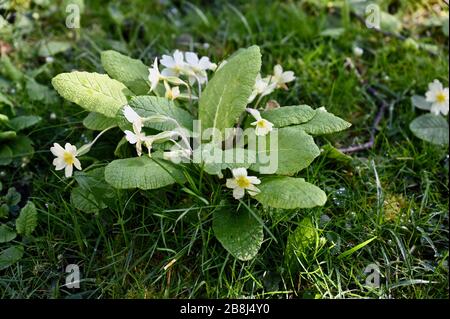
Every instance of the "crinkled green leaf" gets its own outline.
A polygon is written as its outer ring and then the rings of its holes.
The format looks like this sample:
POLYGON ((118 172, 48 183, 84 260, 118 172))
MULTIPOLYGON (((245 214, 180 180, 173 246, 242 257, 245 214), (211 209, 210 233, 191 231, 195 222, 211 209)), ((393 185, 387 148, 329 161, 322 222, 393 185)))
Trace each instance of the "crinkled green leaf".
POLYGON ((37 225, 37 211, 35 206, 32 202, 28 202, 22 209, 20 213, 18 218, 16 220, 16 229, 19 234, 23 235, 28 236, 33 232, 37 225))
POLYGON ((16 238, 17 235, 15 231, 10 227, 4 224, 0 225, 0 243, 5 243, 11 241, 16 238))
MULTIPOLYGON (((181 108, 174 105, 173 101, 164 98, 151 96, 138 96, 132 98, 129 104, 141 117, 147 117, 157 115, 162 115, 170 117, 174 119, 183 127, 192 130, 194 119, 190 113, 181 108)), ((170 121, 162 122, 153 122, 149 121, 145 123, 145 127, 150 127, 161 131, 172 130, 176 128, 176 124, 170 121)), ((121 127, 126 124, 129 124, 121 113, 120 114, 123 123, 121 127)))
POLYGON ((434 144, 443 145, 449 145, 449 128, 447 120, 443 117, 439 115, 429 114, 425 114, 418 117, 410 123, 410 128, 414 135, 419 138, 434 144))
POLYGON ((111 50, 101 52, 101 62, 108 75, 121 82, 136 94, 141 95, 147 94, 149 90, 148 79, 149 71, 147 66, 139 60, 128 57, 118 52, 111 50))
POLYGON ((267 111, 261 113, 261 116, 265 119, 271 122, 274 126, 279 128, 286 126, 299 124, 304 123, 310 120, 315 116, 315 112, 310 106, 306 105, 297 105, 293 106, 285 106, 271 110, 267 111))
POLYGON ((15 187, 10 187, 12 188, 9 188, 7 193, 4 198, 4 200, 8 206, 12 206, 16 205, 20 202, 21 198, 21 194, 18 192, 17 191, 15 187))
MULTIPOLYGON (((223 150, 216 148, 211 151, 207 158, 211 160, 204 163, 204 169, 208 174, 213 175, 219 175, 223 170, 228 169, 232 169, 242 167, 249 168, 256 160, 256 152, 252 150, 237 148, 223 150), (214 158, 213 152, 217 152, 219 160, 215 159, 214 158)), ((205 159, 204 155, 202 158, 205 159)))
POLYGON ((52 83, 55 88, 61 96, 68 100, 77 104, 87 110, 100 113, 108 117, 114 117, 119 109, 127 103, 126 95, 128 91, 124 84, 111 78, 105 74, 82 72, 75 71, 70 73, 62 73, 53 78, 52 83))
POLYGON ((315 109, 315 115, 311 120, 306 123, 297 126, 301 128, 306 132, 313 135, 320 135, 333 133, 341 131, 350 128, 351 124, 327 111, 323 108, 315 109))
POLYGON ((213 221, 212 225, 214 233, 216 237, 226 250, 232 254, 236 258, 243 261, 249 260, 255 257, 260 248, 264 238, 262 224, 257 221, 252 214, 243 208, 242 208, 237 211, 233 208, 229 207, 223 207, 214 211, 213 216, 213 221))
POLYGON ((12 162, 13 154, 11 148, 7 145, 4 145, 0 146, 0 165, 8 165, 12 162))
POLYGON ((199 101, 199 118, 201 121, 202 129, 214 128, 219 130, 224 134, 225 128, 233 127, 237 120, 244 111, 249 97, 254 86, 256 77, 260 70, 261 64, 261 56, 259 47, 253 46, 239 52, 230 58, 224 66, 218 71, 214 75, 204 90, 199 101))
POLYGON ((109 127, 117 126, 118 119, 112 117, 108 117, 102 114, 94 112, 90 112, 87 117, 83 120, 83 125, 87 128, 91 130, 96 130, 101 131, 109 127))
POLYGON ((324 205, 327 199, 326 194, 318 187, 305 181, 304 179, 284 176, 280 176, 278 177, 271 177, 263 178, 261 184, 257 186, 261 192, 254 196, 254 198, 263 204, 271 207, 287 209, 302 208, 310 208, 324 205))
POLYGON ((150 158, 147 156, 142 156, 133 158, 114 160, 106 166, 105 173, 105 180, 114 187, 120 189, 128 189, 137 188, 146 190, 160 188, 177 182, 182 184, 185 180, 183 172, 172 163, 160 159, 150 158))
POLYGON ((0 252, 0 270, 1 270, 5 269, 19 261, 23 256, 24 250, 23 246, 15 245, 14 245, 0 252))
POLYGON ((8 125, 16 131, 19 131, 25 129, 34 125, 41 121, 41 117, 37 116, 30 115, 26 116, 19 116, 12 119, 8 122, 8 125))
POLYGON ((265 174, 270 174, 275 173, 281 175, 292 175, 309 166, 314 159, 320 154, 320 150, 314 142, 313 138, 297 125, 295 126, 285 127, 278 129, 278 137, 272 150, 270 144, 270 135, 266 135, 266 149, 257 149, 257 163, 251 166, 250 170, 255 170, 265 174), (264 163, 265 157, 274 158, 268 163, 264 163), (270 168, 275 169, 275 172, 270 170, 270 168))

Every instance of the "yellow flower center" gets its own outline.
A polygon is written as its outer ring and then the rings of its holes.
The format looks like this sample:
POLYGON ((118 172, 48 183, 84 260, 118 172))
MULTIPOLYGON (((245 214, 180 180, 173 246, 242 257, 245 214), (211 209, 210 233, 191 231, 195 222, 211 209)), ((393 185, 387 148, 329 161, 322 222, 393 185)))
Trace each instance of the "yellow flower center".
POLYGON ((237 177, 236 178, 236 184, 241 188, 246 188, 250 186, 251 184, 249 180, 246 176, 239 176, 237 177))
POLYGON ((257 121, 256 125, 257 125, 258 128, 266 128, 266 121, 262 119, 262 120, 257 121))
POLYGON ((446 99, 446 97, 443 92, 441 92, 437 94, 436 97, 436 101, 439 103, 444 103, 446 99))
POLYGON ((73 154, 69 152, 65 151, 63 156, 64 162, 68 165, 72 165, 74 164, 74 160, 75 158, 73 154))

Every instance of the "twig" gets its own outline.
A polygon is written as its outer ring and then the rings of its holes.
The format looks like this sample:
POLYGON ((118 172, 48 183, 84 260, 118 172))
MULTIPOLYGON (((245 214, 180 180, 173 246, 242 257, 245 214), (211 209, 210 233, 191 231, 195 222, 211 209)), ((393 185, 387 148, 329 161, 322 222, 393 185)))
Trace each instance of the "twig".
POLYGON ((379 124, 383 118, 385 112, 388 107, 388 103, 383 99, 379 95, 377 90, 373 87, 367 84, 362 78, 361 74, 355 66, 350 58, 347 58, 346 61, 345 66, 350 67, 355 73, 361 85, 364 85, 367 92, 369 94, 375 98, 379 101, 379 108, 373 123, 370 130, 370 137, 369 141, 361 144, 357 144, 344 148, 340 148, 339 151, 346 153, 351 153, 369 149, 373 147, 375 139, 377 128, 379 124))

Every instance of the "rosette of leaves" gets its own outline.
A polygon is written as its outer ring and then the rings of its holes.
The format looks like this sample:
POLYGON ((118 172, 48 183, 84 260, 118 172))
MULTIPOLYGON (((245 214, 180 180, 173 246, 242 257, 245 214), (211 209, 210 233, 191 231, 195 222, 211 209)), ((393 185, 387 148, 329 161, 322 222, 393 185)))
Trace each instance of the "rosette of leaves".
MULTIPOLYGON (((21 195, 13 188, 9 188, 6 194, 0 197, 0 271, 14 264, 20 260, 24 253, 24 246, 17 240, 18 236, 24 238, 29 237, 37 226, 37 211, 35 206, 32 202, 28 202, 21 210, 18 205, 21 200, 21 195), (16 216, 15 220, 11 219, 16 216)), ((0 193, 2 190, 2 186, 0 182, 0 193)))
POLYGON ((17 116, 10 119, 7 115, 0 113, 0 166, 9 165, 14 162, 21 164, 23 158, 30 158, 34 152, 31 139, 24 134, 22 134, 23 131, 32 126, 37 124, 42 119, 38 116, 30 115, 17 116))
MULTIPOLYGON (((310 208, 325 205, 327 196, 320 188, 297 175, 310 165, 321 152, 314 141, 314 136, 333 133, 346 129, 351 125, 322 108, 314 109, 307 105, 292 105, 261 112, 261 116, 274 124, 278 131, 278 147, 269 151, 278 153, 278 164, 276 169, 268 173, 260 161, 265 150, 244 148, 244 163, 211 163, 204 161, 200 164, 188 163, 177 164, 164 160, 160 153, 164 148, 164 143, 150 156, 120 158, 112 161, 104 168, 104 182, 116 189, 131 189, 152 190, 175 184, 192 183, 188 165, 196 165, 198 169, 210 175, 222 186, 226 181, 219 178, 228 173, 232 167, 244 167, 260 176, 262 183, 257 187, 262 191, 251 199, 250 206, 242 202, 224 200, 214 209, 212 227, 217 238, 232 255, 241 260, 249 260, 257 254, 264 237, 264 223, 253 207, 258 203, 263 206, 285 209, 310 208)), ((261 56, 259 47, 254 46, 238 51, 230 57, 224 65, 217 70, 202 92, 197 107, 192 107, 191 102, 174 102, 161 97, 149 95, 148 67, 138 60, 132 59, 113 51, 102 52, 101 60, 107 74, 80 72, 63 73, 56 76, 52 82, 58 93, 66 99, 79 105, 90 112, 83 122, 88 129, 101 130, 116 124, 121 130, 130 129, 131 124, 127 123, 122 113, 124 105, 129 104, 142 118, 161 114, 177 121, 181 127, 191 131, 194 119, 201 120, 202 128, 214 128, 223 133, 223 141, 234 136, 225 136, 226 129, 236 127, 240 122, 245 127, 249 121, 245 120, 247 103, 261 66, 261 56)), ((174 122, 145 123, 147 130, 165 131, 174 129, 174 122)), ((220 143, 214 146, 224 158, 227 153, 238 151, 232 147, 224 148, 227 143, 220 143)), ((127 141, 121 140, 115 155, 130 154, 122 151, 127 141)))
MULTIPOLYGON (((430 143, 440 145, 449 145, 449 127, 447 119, 444 116, 431 113, 427 113, 419 116, 411 122, 409 126, 414 135, 419 138, 430 143)), ((419 109, 430 111, 431 109, 431 103, 426 101, 424 97, 419 95, 415 95, 411 97, 411 101, 414 106, 419 109)))

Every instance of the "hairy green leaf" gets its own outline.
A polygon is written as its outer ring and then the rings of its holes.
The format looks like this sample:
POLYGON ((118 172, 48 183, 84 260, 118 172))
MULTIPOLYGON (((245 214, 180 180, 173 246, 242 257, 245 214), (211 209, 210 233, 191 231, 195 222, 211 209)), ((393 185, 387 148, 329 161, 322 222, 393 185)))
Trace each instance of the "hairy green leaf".
POLYGON ((19 261, 23 256, 24 250, 23 246, 15 245, 14 245, 0 252, 0 270, 1 270, 5 269, 19 261))
MULTIPOLYGON (((256 77, 260 70, 261 64, 261 56, 259 47, 253 46, 239 52, 229 59, 227 63, 218 71, 207 85, 199 101, 199 118, 201 121, 202 129, 210 128, 219 130, 224 133, 225 128, 233 127, 237 120, 244 111, 249 97, 255 82, 256 77)), ((227 136, 223 136, 225 140, 227 136)))
POLYGON ((263 204, 271 207, 287 209, 302 208, 310 208, 324 205, 327 199, 326 194, 318 187, 305 181, 303 178, 297 178, 282 176, 278 177, 271 177, 263 178, 261 184, 257 186, 261 191, 254 198, 263 204))
POLYGON ((434 144, 443 145, 449 145, 449 128, 447 120, 443 117, 439 115, 429 114, 425 114, 418 117, 410 123, 410 128, 414 135, 421 139, 434 144))
POLYGON ((0 243, 3 243, 11 241, 17 236, 16 232, 11 228, 8 226, 4 224, 0 225, 0 243))
MULTIPOLYGON (((193 128, 193 121, 194 119, 190 113, 178 107, 171 101, 165 98, 150 96, 139 96, 131 99, 129 105, 142 117, 147 117, 157 115, 167 116, 177 121, 180 126, 190 130, 193 128)), ((173 130, 178 126, 173 121, 155 122, 149 121, 145 123, 145 127, 150 127, 160 131, 173 130)), ((128 123, 122 113, 121 116, 124 123, 128 123)))
POLYGON ((28 236, 32 233, 37 225, 37 211, 35 206, 33 202, 28 202, 22 209, 20 213, 18 218, 16 220, 16 230, 19 234, 23 235, 28 236))
POLYGON ((234 208, 224 207, 214 211, 213 216, 213 221, 212 225, 215 236, 227 251, 240 260, 245 261, 252 259, 258 253, 264 238, 262 224, 258 222, 252 214, 243 208, 236 211, 234 208))
POLYGON ((87 128, 91 130, 96 130, 101 131, 109 127, 117 126, 118 118, 108 117, 99 113, 94 112, 90 112, 87 117, 83 120, 83 125, 87 128))
POLYGON ((306 132, 313 135, 320 135, 333 133, 341 131, 346 129, 351 126, 351 124, 327 111, 323 108, 315 109, 315 115, 311 120, 306 123, 297 126, 301 128, 306 132))
POLYGON ((267 120, 274 124, 274 126, 279 128, 286 126, 299 124, 304 123, 310 120, 315 116, 315 112, 310 106, 306 105, 297 105, 293 106, 285 106, 271 110, 266 111, 261 113, 262 117, 267 120))
POLYGON ((118 81, 111 78, 105 74, 82 72, 75 71, 70 73, 61 73, 52 79, 52 84, 61 96, 68 100, 77 104, 87 110, 100 113, 108 117, 115 117, 116 113, 123 105, 127 104, 126 94, 128 90, 125 85, 118 81))
POLYGON ((128 189, 137 188, 146 190, 160 188, 177 182, 182 184, 185 180, 183 172, 170 162, 146 156, 132 158, 115 160, 106 166, 105 173, 105 180, 114 187, 120 189, 128 189))
POLYGON ((313 138, 297 126, 285 127, 278 129, 278 136, 272 135, 275 141, 270 141, 270 135, 266 135, 266 149, 257 149, 257 163, 251 166, 249 169, 259 171, 265 174, 270 174, 275 173, 281 175, 292 175, 309 166, 314 159, 320 154, 320 150, 314 142, 313 138))
POLYGON ((148 79, 149 72, 147 66, 139 60, 128 57, 118 52, 111 50, 101 52, 101 62, 106 72, 113 78, 121 82, 136 94, 141 95, 147 94, 149 90, 148 79))

